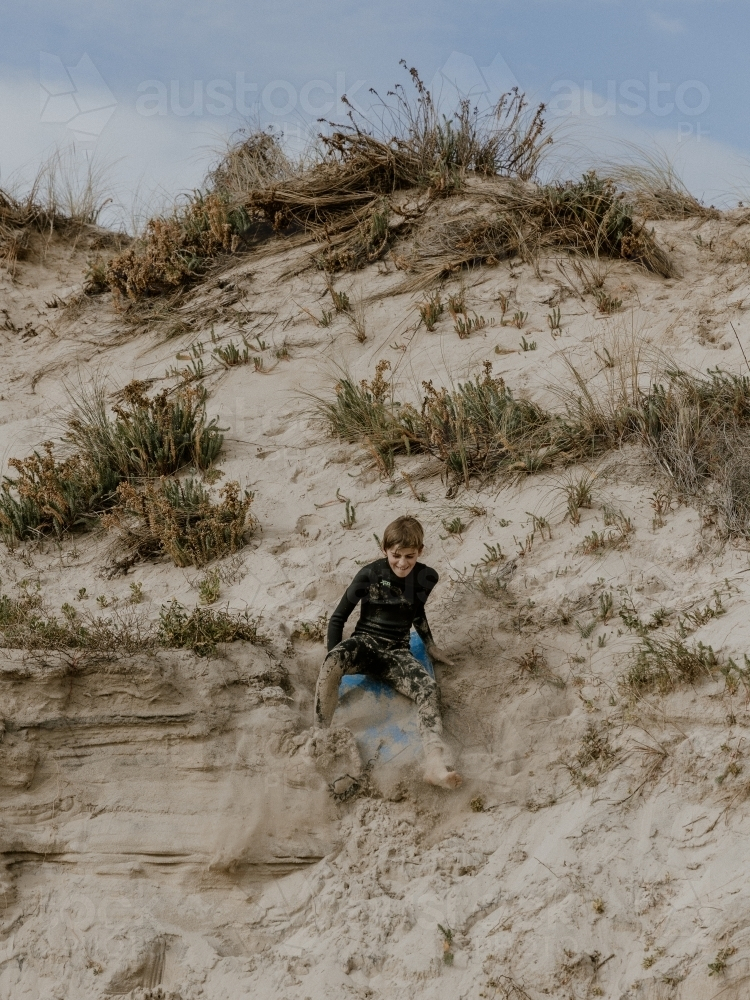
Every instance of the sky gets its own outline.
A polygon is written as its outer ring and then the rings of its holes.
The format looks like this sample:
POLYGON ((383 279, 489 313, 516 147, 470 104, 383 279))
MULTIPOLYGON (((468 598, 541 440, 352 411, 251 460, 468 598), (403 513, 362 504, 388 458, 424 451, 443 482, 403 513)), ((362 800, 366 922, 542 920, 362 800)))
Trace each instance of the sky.
POLYGON ((548 169, 566 177, 593 165, 632 156, 635 147, 669 155, 690 189, 709 204, 728 205, 750 196, 750 84, 745 52, 750 33, 750 5, 744 0, 473 0, 367 0, 116 0, 30 0, 5 7, 0 38, 0 186, 22 189, 56 148, 66 150, 67 162, 80 171, 93 161, 104 173, 111 193, 108 221, 132 228, 148 214, 198 185, 226 139, 242 127, 273 126, 294 149, 318 129, 317 118, 341 120, 345 110, 339 99, 345 93, 363 112, 374 99, 370 88, 384 95, 396 83, 410 84, 400 60, 416 68, 447 109, 458 93, 486 106, 515 84, 535 102, 544 101, 556 141, 548 169))

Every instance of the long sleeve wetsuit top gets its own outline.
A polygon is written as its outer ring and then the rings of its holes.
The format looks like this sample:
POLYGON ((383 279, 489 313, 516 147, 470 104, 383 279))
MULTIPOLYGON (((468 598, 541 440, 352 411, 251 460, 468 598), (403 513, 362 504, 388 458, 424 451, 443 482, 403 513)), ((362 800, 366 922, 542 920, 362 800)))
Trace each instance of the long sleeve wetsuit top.
POLYGON ((439 579, 437 571, 417 561, 409 575, 401 579, 391 570, 387 558, 381 558, 359 570, 330 618, 327 634, 328 652, 341 642, 344 626, 357 604, 361 602, 360 616, 353 634, 367 634, 388 647, 401 646, 408 648, 410 631, 412 624, 427 647, 433 642, 425 611, 425 603, 439 579))

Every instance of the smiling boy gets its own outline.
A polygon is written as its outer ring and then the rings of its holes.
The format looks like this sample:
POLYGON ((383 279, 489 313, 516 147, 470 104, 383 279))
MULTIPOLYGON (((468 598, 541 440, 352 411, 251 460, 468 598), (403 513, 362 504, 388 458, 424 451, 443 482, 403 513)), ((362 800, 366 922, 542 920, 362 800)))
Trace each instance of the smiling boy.
POLYGON ((453 768, 449 751, 443 741, 436 680, 410 652, 409 643, 412 624, 422 640, 431 659, 450 664, 449 658, 435 645, 426 617, 425 603, 438 581, 437 571, 417 561, 424 547, 424 533, 420 522, 412 516, 401 516, 385 528, 382 545, 384 557, 363 567, 356 575, 330 618, 327 637, 328 654, 321 668, 315 692, 314 727, 329 728, 337 703, 339 684, 344 674, 363 673, 381 680, 416 703, 419 729, 425 752, 425 780, 440 787, 457 788, 462 778, 453 768), (359 601, 362 607, 353 635, 342 640, 344 625, 359 601))

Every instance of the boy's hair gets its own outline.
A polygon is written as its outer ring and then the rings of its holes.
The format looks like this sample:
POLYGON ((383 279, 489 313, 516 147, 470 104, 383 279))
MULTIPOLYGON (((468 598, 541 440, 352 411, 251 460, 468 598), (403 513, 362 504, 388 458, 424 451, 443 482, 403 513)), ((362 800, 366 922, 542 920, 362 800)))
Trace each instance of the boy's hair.
POLYGON ((421 551, 424 546, 424 531, 420 522, 414 516, 404 515, 394 520, 386 527, 383 537, 383 549, 386 550, 397 547, 406 548, 415 548, 421 551))

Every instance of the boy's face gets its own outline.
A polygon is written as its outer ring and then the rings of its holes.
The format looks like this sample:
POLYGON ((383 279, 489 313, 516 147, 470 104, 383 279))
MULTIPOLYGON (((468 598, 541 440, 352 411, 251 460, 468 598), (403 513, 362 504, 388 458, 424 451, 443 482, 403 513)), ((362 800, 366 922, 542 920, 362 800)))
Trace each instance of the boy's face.
POLYGON ((400 578, 405 578, 412 570, 422 550, 414 547, 407 547, 396 546, 384 550, 390 567, 396 576, 400 578))

